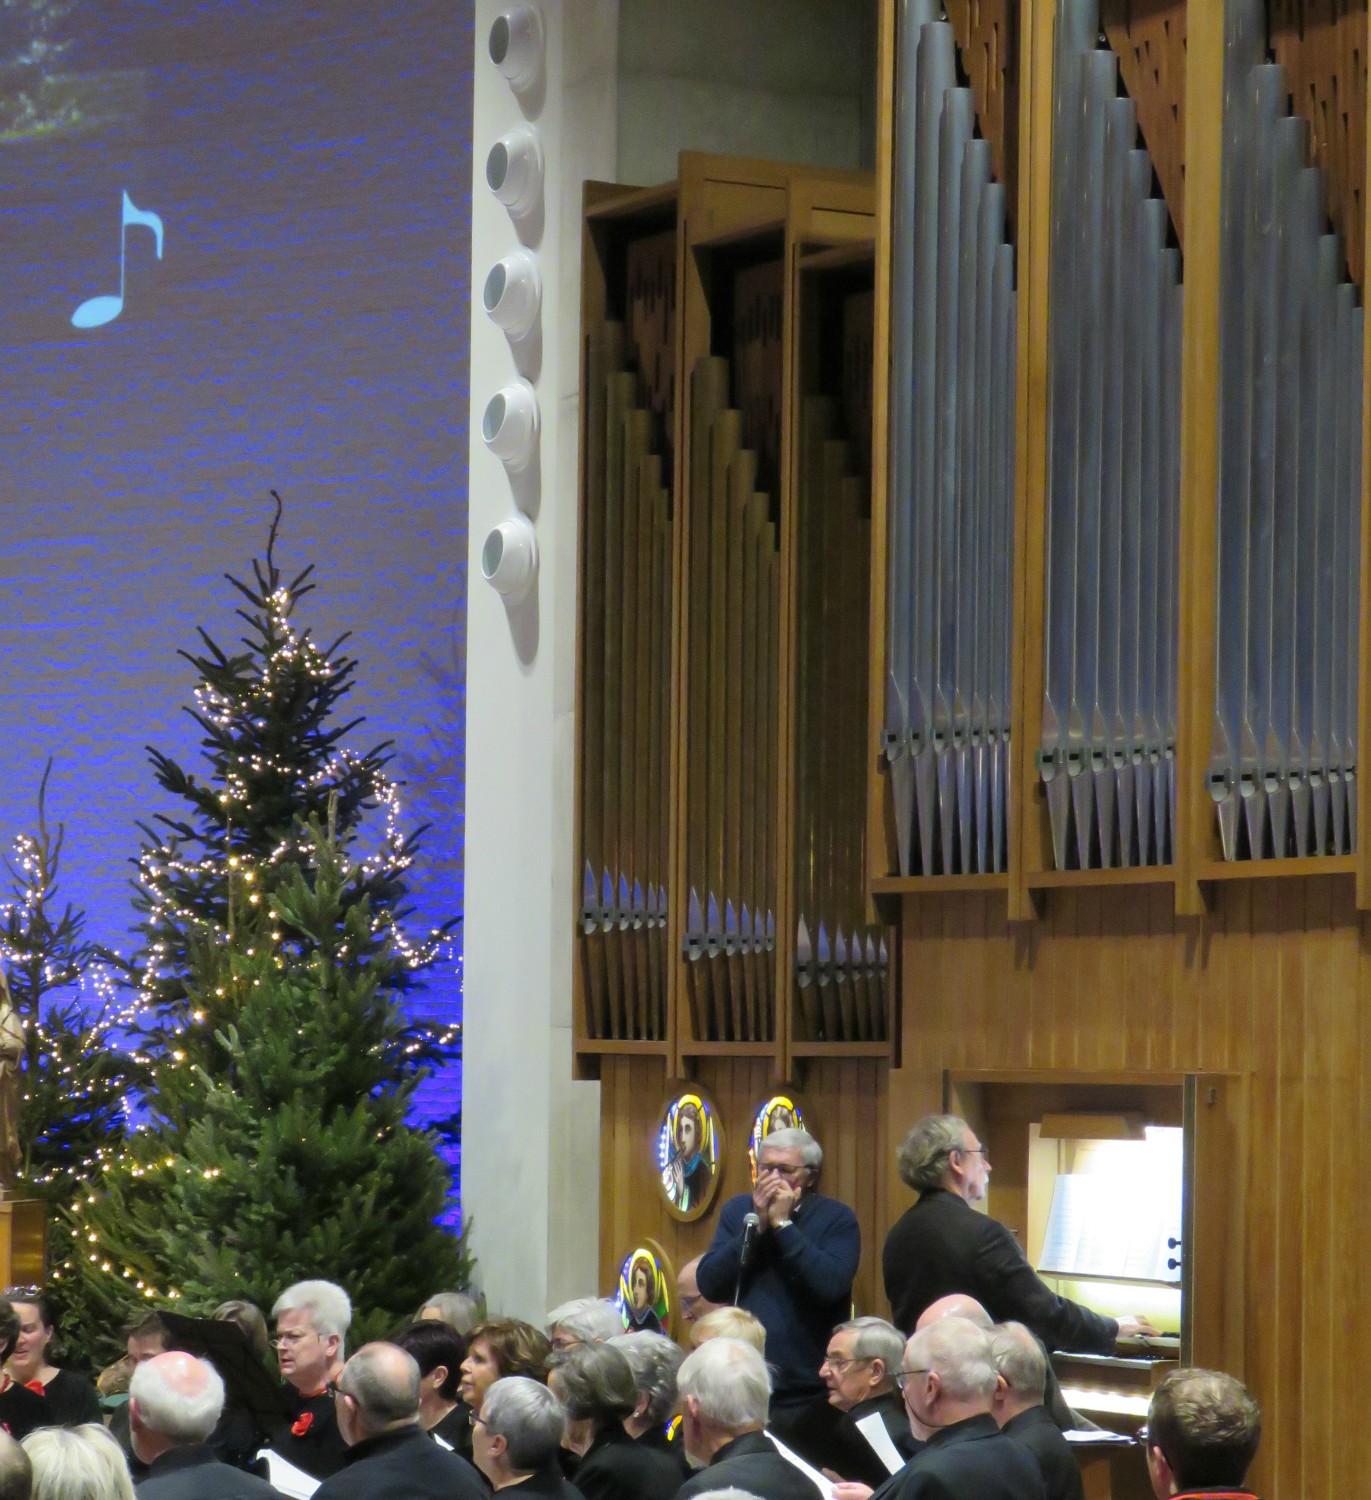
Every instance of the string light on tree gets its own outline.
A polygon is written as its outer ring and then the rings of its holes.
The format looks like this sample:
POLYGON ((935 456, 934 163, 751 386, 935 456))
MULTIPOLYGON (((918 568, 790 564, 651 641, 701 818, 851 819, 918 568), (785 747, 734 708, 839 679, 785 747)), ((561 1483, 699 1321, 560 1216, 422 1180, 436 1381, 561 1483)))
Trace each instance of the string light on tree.
POLYGON ((149 1126, 130 1135, 126 1154, 93 1176, 83 1215, 98 1237, 98 1254, 79 1274, 105 1279, 123 1292, 141 1282, 204 1305, 242 1294, 269 1301, 276 1287, 310 1270, 280 1261, 282 1230, 262 1227, 279 1205, 263 1184, 333 1183, 348 1209, 341 1235, 362 1229, 351 1277, 362 1306, 384 1307, 388 1283, 416 1302, 439 1265, 461 1273, 461 1243, 432 1225, 450 1183, 432 1138, 403 1124, 405 1111, 425 1073, 456 1055, 461 1028, 406 1021, 398 1005, 438 977, 459 987, 460 964, 450 965, 453 926, 410 932, 408 892, 425 829, 407 828, 389 742, 361 751, 348 742, 362 721, 339 713, 354 685, 357 662, 345 653, 346 635, 321 648, 298 617, 312 569, 287 579, 276 564, 279 500, 264 559, 253 562, 250 579, 228 579, 238 595, 238 643, 230 650, 203 629, 195 652, 182 652, 199 677, 187 710, 200 732, 200 760, 192 767, 150 748, 156 780, 178 807, 144 824, 135 891, 143 941, 138 955, 138 1044, 152 1062, 149 1126), (398 1238, 367 1209, 368 1184, 390 1180, 413 1206, 398 1238), (386 1275, 372 1275, 364 1262, 389 1256, 386 1275), (419 1275, 420 1252, 432 1263, 419 1275))

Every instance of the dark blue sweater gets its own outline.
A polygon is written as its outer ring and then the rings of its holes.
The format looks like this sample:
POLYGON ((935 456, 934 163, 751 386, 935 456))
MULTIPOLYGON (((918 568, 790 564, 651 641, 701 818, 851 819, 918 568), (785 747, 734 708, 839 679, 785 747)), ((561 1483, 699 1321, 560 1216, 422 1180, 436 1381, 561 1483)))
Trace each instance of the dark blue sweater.
MULTIPOLYGON (((792 1225, 755 1236, 738 1304, 758 1318, 766 1332, 766 1360, 776 1370, 775 1405, 798 1406, 826 1393, 818 1373, 832 1328, 851 1317, 851 1287, 860 1259, 860 1230, 856 1217, 845 1204, 814 1194, 806 1194, 792 1211, 792 1225)), ((714 1240, 696 1269, 701 1294, 711 1302, 732 1303, 737 1281, 745 1215, 754 1209, 750 1194, 732 1197, 724 1206, 714 1240)))

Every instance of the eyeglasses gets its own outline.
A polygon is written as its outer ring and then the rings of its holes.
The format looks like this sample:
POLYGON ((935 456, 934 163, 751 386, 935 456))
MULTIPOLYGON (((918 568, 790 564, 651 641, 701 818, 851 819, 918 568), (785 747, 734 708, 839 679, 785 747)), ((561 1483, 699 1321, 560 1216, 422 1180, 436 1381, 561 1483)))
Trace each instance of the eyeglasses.
POLYGON ((340 1385, 337 1381, 329 1381, 324 1385, 324 1390, 327 1395, 332 1398, 336 1398, 341 1395, 345 1397, 350 1394, 342 1389, 340 1385))
POLYGON ((855 1357, 846 1358, 826 1355, 819 1369, 828 1368, 840 1376, 849 1367, 855 1364, 872 1362, 871 1358, 863 1359, 855 1357))
POLYGON ((930 1372, 930 1367, 921 1367, 914 1369, 902 1369, 896 1374, 895 1381, 898 1389, 903 1392, 908 1384, 909 1378, 918 1374, 930 1372))
POLYGON ((964 1154, 979 1154, 983 1156, 987 1165, 990 1165, 990 1161, 988 1149, 983 1147, 969 1147, 962 1146, 953 1149, 964 1154))
POLYGON ((318 1338, 322 1336, 316 1331, 310 1330, 308 1331, 292 1331, 278 1336, 270 1340, 271 1347, 278 1350, 284 1348, 291 1349, 296 1347, 309 1337, 318 1338))
POLYGON ((788 1178, 797 1177, 809 1171, 808 1167, 803 1165, 787 1166, 773 1162, 763 1161, 758 1164, 758 1177, 770 1172, 788 1178))

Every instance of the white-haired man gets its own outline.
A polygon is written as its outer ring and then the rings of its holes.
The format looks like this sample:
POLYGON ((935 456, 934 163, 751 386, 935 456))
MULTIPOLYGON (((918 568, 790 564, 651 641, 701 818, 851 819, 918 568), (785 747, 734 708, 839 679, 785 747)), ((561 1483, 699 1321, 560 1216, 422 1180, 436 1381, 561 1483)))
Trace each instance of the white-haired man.
POLYGON ((319 1479, 327 1478, 342 1468, 348 1449, 339 1431, 329 1384, 337 1379, 343 1369, 346 1335, 352 1316, 351 1301, 343 1288, 325 1280, 306 1280, 291 1285, 277 1299, 272 1310, 277 1332, 272 1342, 287 1389, 287 1415, 281 1428, 271 1436, 271 1447, 290 1463, 319 1479))
POLYGON ((583 1344, 602 1342, 625 1331, 623 1318, 616 1304, 610 1299, 583 1297, 562 1304, 547 1314, 546 1329, 554 1353, 583 1344))
MULTIPOLYGON (((1043 1476, 1031 1453, 1001 1434, 992 1410, 998 1381, 988 1333, 963 1318, 949 1317, 936 1321, 914 1335, 905 1347, 899 1379, 912 1433, 926 1444, 880 1491, 884 1500, 919 1500, 928 1495, 942 1500, 1047 1500, 1043 1476)), ((839 1500, 853 1500, 861 1492, 856 1486, 839 1486, 839 1500)))
POLYGON ((1051 1291, 1029 1264, 1009 1229, 971 1206, 987 1197, 992 1169, 988 1151, 967 1122, 953 1115, 928 1115, 914 1124, 898 1150, 899 1176, 920 1196, 889 1231, 881 1254, 884 1284, 896 1326, 909 1333, 928 1304, 955 1292, 976 1297, 995 1321, 1021 1320, 1051 1349, 1112 1354, 1116 1339, 1154 1330, 1144 1318, 1108 1318, 1051 1291))
POLYGON ((130 1438, 135 1455, 148 1467, 147 1477, 137 1486, 141 1500, 272 1500, 278 1493, 265 1481, 219 1461, 209 1440, 222 1414, 225 1396, 224 1384, 212 1365, 185 1352, 169 1352, 138 1363, 130 1383, 128 1408, 130 1438))
POLYGON ((696 1269, 699 1289, 708 1299, 723 1304, 734 1303, 752 1313, 765 1328, 767 1357, 777 1376, 772 1406, 779 1426, 787 1413, 790 1423, 803 1408, 826 1401, 827 1392, 819 1373, 831 1329, 850 1314, 852 1284, 860 1258, 860 1230, 855 1216, 845 1204, 821 1196, 815 1188, 823 1160, 822 1147, 808 1132, 792 1129, 773 1132, 759 1146, 757 1182, 751 1193, 734 1196, 724 1205, 715 1237, 696 1269), (755 1227, 748 1228, 748 1216, 755 1216, 755 1227))
POLYGON ((330 1384, 340 1432, 349 1447, 344 1468, 320 1485, 315 1500, 484 1500, 485 1488, 478 1473, 466 1460, 430 1441, 419 1421, 421 1375, 413 1356, 394 1344, 379 1342, 364 1345, 346 1364, 337 1381, 330 1384))
POLYGON ((1065 1438, 1044 1403, 1049 1364, 1040 1343, 1027 1327, 1012 1321, 991 1331, 992 1356, 999 1378, 994 1411, 1003 1433, 1028 1448, 1040 1465, 1047 1487, 1049 1500, 1084 1500, 1084 1488, 1080 1467, 1065 1438))
POLYGON ((731 1338, 711 1339, 686 1358, 677 1376, 681 1403, 683 1440, 688 1460, 702 1470, 679 1489, 675 1500, 686 1500, 733 1486, 760 1500, 817 1500, 820 1490, 793 1458, 786 1457, 766 1433, 771 1383, 765 1360, 753 1346, 731 1338))
POLYGON ((911 1434, 908 1418, 896 1382, 906 1342, 897 1329, 883 1319, 869 1316, 842 1323, 831 1333, 820 1373, 827 1387, 832 1426, 815 1432, 814 1445, 801 1448, 802 1455, 823 1470, 878 1488, 892 1473, 886 1458, 897 1465, 907 1461, 922 1445, 911 1434))

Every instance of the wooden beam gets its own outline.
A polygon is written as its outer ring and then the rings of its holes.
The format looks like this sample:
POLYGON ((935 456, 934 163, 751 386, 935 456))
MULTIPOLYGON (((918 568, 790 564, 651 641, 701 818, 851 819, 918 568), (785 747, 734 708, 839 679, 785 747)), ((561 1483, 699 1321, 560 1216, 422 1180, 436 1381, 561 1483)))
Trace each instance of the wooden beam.
POLYGON ((1026 878, 1050 866, 1050 838, 1036 762, 1043 691, 1049 373, 1048 368, 1053 84, 1054 76, 1055 7, 1051 0, 1023 0, 1020 19, 1020 125, 1018 227, 1014 553, 1013 574, 1013 666, 1011 738, 1012 773, 1008 811, 1009 873, 1007 914, 1010 921, 1028 921, 1040 914, 1040 898, 1026 878))
POLYGON ((1178 915, 1200 916, 1207 907, 1199 876, 1200 866, 1219 855, 1213 807, 1205 781, 1214 708, 1217 503, 1219 465, 1219 300, 1221 273, 1221 188, 1223 125, 1224 7, 1200 4, 1188 7, 1186 70, 1186 240, 1183 338, 1179 589, 1175 856, 1176 871, 1175 908, 1178 915))

